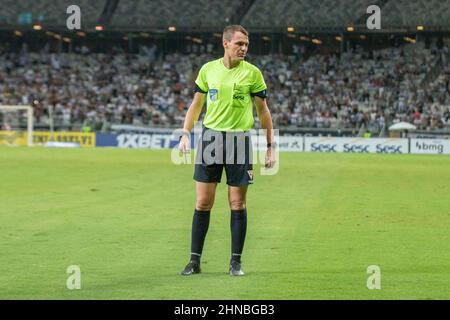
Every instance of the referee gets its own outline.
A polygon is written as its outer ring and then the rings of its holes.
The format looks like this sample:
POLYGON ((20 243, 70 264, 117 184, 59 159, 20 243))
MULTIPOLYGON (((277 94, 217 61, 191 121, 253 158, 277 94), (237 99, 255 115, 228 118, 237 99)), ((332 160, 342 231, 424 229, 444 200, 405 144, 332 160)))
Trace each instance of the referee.
POLYGON ((219 145, 224 148, 221 152, 213 154, 216 160, 212 163, 204 160, 202 152, 196 152, 201 158, 200 162, 196 160, 194 178, 196 185, 196 205, 192 224, 191 253, 190 260, 181 274, 186 275, 201 273, 200 260, 210 220, 210 212, 213 206, 217 184, 220 183, 223 169, 227 172, 228 198, 231 214, 230 228, 231 232, 231 257, 229 269, 230 274, 234 276, 240 276, 244 275, 241 265, 241 258, 246 234, 247 224, 246 194, 248 185, 253 183, 253 170, 251 158, 252 152, 249 131, 254 125, 252 102, 253 100, 262 128, 267 130, 267 148, 265 162, 266 168, 272 168, 275 163, 272 120, 266 101, 266 85, 261 72, 256 66, 244 61, 249 45, 248 33, 241 25, 230 25, 223 30, 223 40, 224 54, 223 58, 211 61, 203 65, 195 82, 195 92, 193 100, 187 112, 184 124, 183 135, 180 140, 179 151, 186 154, 190 149, 190 135, 195 122, 199 117, 206 99, 207 109, 204 117, 202 136, 198 147, 204 150, 212 143, 222 141, 227 141, 219 145), (245 151, 241 148, 236 148, 233 137, 231 146, 228 138, 230 133, 243 136, 245 143, 245 151), (222 151, 227 161, 217 161, 220 157, 222 151), (235 160, 241 156, 245 157, 244 161, 235 160), (216 139, 206 139, 207 134, 216 139), (224 140, 219 139, 221 134, 224 140))

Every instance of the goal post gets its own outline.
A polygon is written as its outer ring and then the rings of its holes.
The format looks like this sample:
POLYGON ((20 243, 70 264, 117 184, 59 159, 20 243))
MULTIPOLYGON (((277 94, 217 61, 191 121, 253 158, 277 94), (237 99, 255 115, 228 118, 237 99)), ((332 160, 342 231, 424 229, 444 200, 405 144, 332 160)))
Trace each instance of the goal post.
MULTIPOLYGON (((26 115, 26 127, 25 144, 29 146, 33 146, 33 108, 28 105, 0 105, 0 131, 6 133, 21 133, 21 120, 20 122, 21 112, 26 115)), ((3 135, 0 135, 0 144, 2 144, 3 135)))

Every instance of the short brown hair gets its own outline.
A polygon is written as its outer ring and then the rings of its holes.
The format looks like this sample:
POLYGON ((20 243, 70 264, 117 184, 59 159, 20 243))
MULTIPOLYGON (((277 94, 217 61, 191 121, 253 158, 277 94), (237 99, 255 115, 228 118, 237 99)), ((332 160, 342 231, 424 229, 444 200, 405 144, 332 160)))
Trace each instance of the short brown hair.
POLYGON ((229 42, 232 38, 235 32, 240 32, 247 36, 248 38, 249 34, 248 32, 243 26, 239 25, 228 25, 230 26, 226 26, 223 31, 223 40, 228 40, 229 42))

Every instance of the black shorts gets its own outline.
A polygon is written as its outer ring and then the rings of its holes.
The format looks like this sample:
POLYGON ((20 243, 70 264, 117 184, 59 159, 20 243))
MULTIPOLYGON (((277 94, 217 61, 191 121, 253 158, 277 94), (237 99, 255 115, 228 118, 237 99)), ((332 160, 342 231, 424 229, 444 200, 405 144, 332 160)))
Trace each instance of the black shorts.
POLYGON ((202 134, 197 144, 197 148, 195 164, 194 180, 199 182, 220 183, 223 171, 225 169, 227 180, 227 184, 231 186, 245 186, 253 183, 253 152, 250 132, 224 132, 212 130, 203 126, 202 134))

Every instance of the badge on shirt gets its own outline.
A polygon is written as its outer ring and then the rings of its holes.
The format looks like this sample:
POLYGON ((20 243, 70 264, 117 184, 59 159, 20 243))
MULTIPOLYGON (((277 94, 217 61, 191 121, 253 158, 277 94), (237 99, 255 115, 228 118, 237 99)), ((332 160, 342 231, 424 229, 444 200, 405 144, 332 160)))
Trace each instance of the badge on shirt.
POLYGON ((218 98, 218 90, 216 89, 209 89, 209 96, 211 101, 216 101, 218 98))

